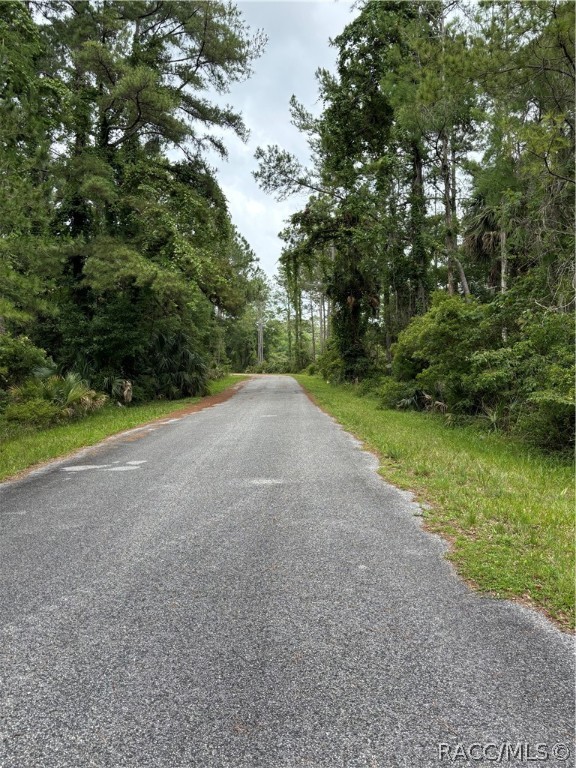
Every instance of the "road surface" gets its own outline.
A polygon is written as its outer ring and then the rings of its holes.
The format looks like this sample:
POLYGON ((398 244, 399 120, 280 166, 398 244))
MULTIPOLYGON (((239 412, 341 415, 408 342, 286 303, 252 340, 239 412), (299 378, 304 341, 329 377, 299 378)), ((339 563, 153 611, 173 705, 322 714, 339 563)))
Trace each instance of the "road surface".
POLYGON ((475 595, 444 560, 441 540, 421 530, 417 506, 377 475, 375 460, 307 398, 293 378, 271 376, 252 379, 229 401, 154 428, 134 431, 20 480, 0 486, 1 661, 0 712, 0 767, 5 768, 381 768, 492 764, 519 765, 537 765, 574 766, 563 745, 571 742, 574 721, 572 641, 535 613, 514 604, 475 595))

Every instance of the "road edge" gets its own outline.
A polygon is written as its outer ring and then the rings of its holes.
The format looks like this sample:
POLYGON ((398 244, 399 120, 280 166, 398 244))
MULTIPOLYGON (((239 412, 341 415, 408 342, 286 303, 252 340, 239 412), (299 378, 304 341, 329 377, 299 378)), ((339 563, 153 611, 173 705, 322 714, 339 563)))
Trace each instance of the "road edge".
POLYGON ((233 397, 251 378, 248 374, 247 377, 216 394, 206 396, 197 402, 177 409, 131 428, 112 433, 104 438, 42 462, 38 462, 0 481, 0 490, 6 485, 14 484, 32 475, 43 473, 75 457, 82 457, 88 452, 106 444, 146 429, 152 425, 161 423, 173 418, 180 418, 208 408, 216 406, 233 397))
MULTIPOLYGON (((514 595, 500 596, 479 586, 475 581, 465 577, 455 563, 447 557, 454 548, 454 542, 453 538, 428 525, 424 516, 420 516, 419 522, 421 529, 429 535, 439 537, 446 545, 446 550, 442 556, 450 565, 458 579, 467 585, 471 591, 480 596, 500 601, 510 602, 534 614, 541 622, 546 622, 565 636, 572 637, 576 636, 576 630, 563 623, 547 611, 545 607, 540 605, 527 596, 514 595)), ((359 443, 361 449, 373 455, 379 464, 376 473, 381 480, 402 493, 409 493, 413 502, 419 506, 424 512, 431 505, 423 496, 415 490, 408 490, 394 484, 384 473, 385 468, 381 461, 382 457, 377 449, 368 442, 361 436, 348 429, 328 410, 317 401, 313 394, 306 389, 298 380, 292 377, 307 397, 317 408, 328 416, 359 443)))

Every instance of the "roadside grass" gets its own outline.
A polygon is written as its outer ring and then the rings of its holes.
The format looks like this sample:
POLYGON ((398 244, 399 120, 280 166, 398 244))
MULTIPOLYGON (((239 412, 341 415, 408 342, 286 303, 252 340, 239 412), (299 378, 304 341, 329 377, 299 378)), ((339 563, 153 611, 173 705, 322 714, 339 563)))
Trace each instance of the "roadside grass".
MULTIPOLYGON (((116 405, 108 405, 80 420, 43 429, 20 429, 18 434, 0 434, 0 482, 37 464, 63 456, 73 451, 95 444, 109 436, 140 425, 201 401, 201 396, 171 401, 161 400, 139 405, 121 408, 116 405)), ((228 376, 209 383, 209 395, 219 394, 248 376, 228 376)))
POLYGON ((298 382, 315 397, 316 402, 379 455, 381 475, 399 487, 413 491, 418 500, 427 503, 423 515, 426 528, 444 536, 451 544, 449 558, 462 576, 477 588, 498 597, 516 598, 526 603, 539 606, 564 629, 574 628, 575 521, 573 465, 567 460, 545 455, 503 435, 487 432, 473 426, 449 426, 440 415, 381 409, 374 396, 359 397, 352 385, 331 386, 316 376, 296 375, 298 382))

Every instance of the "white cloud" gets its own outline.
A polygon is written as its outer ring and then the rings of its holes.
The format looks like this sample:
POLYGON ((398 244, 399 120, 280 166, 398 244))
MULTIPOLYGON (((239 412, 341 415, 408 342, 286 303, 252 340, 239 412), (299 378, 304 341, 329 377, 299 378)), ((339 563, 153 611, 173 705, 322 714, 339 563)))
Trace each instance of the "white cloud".
POLYGON ((252 192, 241 184, 230 184, 223 182, 222 187, 228 202, 229 208, 233 221, 259 257, 261 265, 270 277, 275 272, 282 245, 277 235, 284 228, 286 219, 297 210, 299 205, 297 201, 287 201, 280 203, 274 201, 264 195, 254 183, 252 192))
POLYGON ((253 65, 254 73, 248 82, 236 84, 223 100, 241 112, 251 135, 246 145, 232 135, 221 134, 229 151, 229 161, 221 161, 213 156, 209 161, 218 168, 219 181, 228 200, 233 221, 257 254, 264 270, 272 276, 283 244, 276 235, 284 226, 284 221, 303 205, 305 198, 301 196, 280 203, 261 192, 251 174, 257 167, 253 156, 257 147, 276 144, 294 153, 305 163, 308 157, 306 141, 290 123, 289 100, 293 93, 308 109, 319 110, 315 72, 320 67, 333 69, 336 53, 329 45, 329 38, 337 36, 352 18, 350 2, 327 0, 239 0, 238 5, 251 29, 264 29, 269 39, 266 53, 253 65))
POLYGON ((256 199, 248 194, 240 188, 223 184, 223 190, 229 204, 229 208, 233 216, 244 217, 248 215, 253 216, 264 216, 267 210, 267 206, 263 202, 256 199))

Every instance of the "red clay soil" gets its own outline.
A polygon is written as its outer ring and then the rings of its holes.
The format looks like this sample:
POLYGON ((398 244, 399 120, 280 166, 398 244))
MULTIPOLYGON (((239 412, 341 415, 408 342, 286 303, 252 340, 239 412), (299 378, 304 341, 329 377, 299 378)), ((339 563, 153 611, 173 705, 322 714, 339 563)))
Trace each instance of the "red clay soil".
POLYGON ((138 426, 145 426, 171 418, 175 418, 187 415, 219 404, 229 399, 238 392, 241 387, 245 384, 248 379, 245 379, 231 387, 217 394, 204 397, 198 402, 171 412, 150 422, 138 426))

